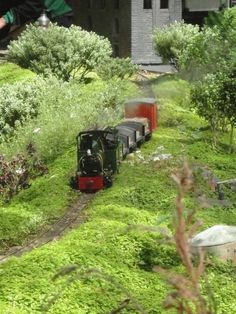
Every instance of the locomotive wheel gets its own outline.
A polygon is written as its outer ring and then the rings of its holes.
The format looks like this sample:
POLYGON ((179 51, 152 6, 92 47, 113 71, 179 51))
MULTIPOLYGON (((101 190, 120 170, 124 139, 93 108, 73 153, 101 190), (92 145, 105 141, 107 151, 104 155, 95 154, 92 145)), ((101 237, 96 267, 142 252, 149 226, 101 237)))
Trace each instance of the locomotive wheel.
POLYGON ((113 183, 112 177, 110 176, 105 176, 104 179, 104 186, 107 188, 111 187, 113 183))

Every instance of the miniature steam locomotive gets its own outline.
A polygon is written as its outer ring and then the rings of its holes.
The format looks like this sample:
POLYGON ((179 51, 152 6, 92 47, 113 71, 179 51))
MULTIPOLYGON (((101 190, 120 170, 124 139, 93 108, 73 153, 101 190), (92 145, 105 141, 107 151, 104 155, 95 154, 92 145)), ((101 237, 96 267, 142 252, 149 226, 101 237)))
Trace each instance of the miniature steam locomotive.
POLYGON ((125 118, 120 124, 115 127, 110 127, 100 130, 88 130, 79 133, 77 137, 77 168, 74 185, 76 189, 85 192, 95 192, 104 188, 111 187, 114 174, 118 172, 120 163, 127 155, 133 151, 143 143, 151 138, 152 132, 157 126, 157 107, 155 99, 149 98, 132 99, 125 103, 125 118))

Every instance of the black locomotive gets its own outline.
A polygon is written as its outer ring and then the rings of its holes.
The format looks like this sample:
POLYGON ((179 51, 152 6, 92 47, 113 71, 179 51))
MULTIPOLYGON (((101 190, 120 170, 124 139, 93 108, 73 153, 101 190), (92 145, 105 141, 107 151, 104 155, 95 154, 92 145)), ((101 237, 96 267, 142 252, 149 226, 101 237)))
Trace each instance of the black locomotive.
POLYGON ((143 143, 151 138, 152 132, 157 126, 157 110, 156 101, 153 99, 145 98, 129 100, 125 105, 125 118, 120 124, 113 128, 109 127, 101 130, 88 130, 79 133, 77 137, 77 169, 75 179, 75 187, 81 191, 88 192, 94 192, 112 185, 112 181, 114 174, 118 172, 120 162, 130 153, 133 151, 143 143))

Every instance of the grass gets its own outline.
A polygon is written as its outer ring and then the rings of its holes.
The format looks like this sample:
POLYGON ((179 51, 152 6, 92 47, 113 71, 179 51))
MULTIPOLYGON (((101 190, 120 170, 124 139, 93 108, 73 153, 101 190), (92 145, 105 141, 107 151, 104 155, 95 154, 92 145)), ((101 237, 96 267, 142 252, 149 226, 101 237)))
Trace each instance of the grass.
MULTIPOLYGON (((153 266, 158 265, 181 273, 182 267, 174 249, 160 242, 161 237, 159 233, 141 231, 140 226, 154 226, 165 227, 172 231, 172 219, 175 209, 176 189, 170 175, 187 158, 192 166, 207 166, 216 175, 222 179, 235 177, 236 154, 230 155, 222 149, 213 150, 210 144, 209 131, 204 129, 206 123, 188 110, 188 87, 186 83, 172 76, 164 76, 154 82, 154 89, 160 104, 160 124, 151 141, 144 144, 141 153, 147 162, 153 152, 171 154, 172 158, 166 161, 142 163, 137 154, 128 158, 123 164, 112 188, 98 193, 86 212, 88 218, 87 222, 61 239, 25 255, 18 259, 14 258, 0 267, 0 303, 3 313, 21 314, 26 313, 42 313, 41 306, 46 304, 54 293, 64 291, 47 313, 60 314, 64 313, 95 314, 109 313, 121 303, 126 297, 119 287, 94 276, 75 281, 69 287, 66 283, 66 278, 72 278, 72 274, 67 277, 60 277, 54 282, 51 277, 65 265, 76 264, 83 270, 95 268, 110 275, 136 297, 148 314, 175 313, 171 311, 164 311, 161 305, 169 288, 159 275, 151 271, 153 266)), ((17 209, 22 204, 34 208, 33 213, 41 213, 40 203, 42 203, 42 213, 46 213, 45 218, 56 208, 62 207, 65 200, 69 201, 74 198, 73 194, 67 192, 67 180, 73 161, 73 151, 68 151, 53 163, 49 175, 34 182, 31 189, 23 191, 12 201, 17 209)), ((235 296, 235 283, 234 268, 213 260, 207 270, 208 278, 213 290, 219 314, 236 313, 235 296)), ((235 206, 236 202, 234 193, 227 194, 232 203, 231 207, 225 208, 214 206, 199 209, 198 216, 204 220, 204 229, 215 224, 224 223, 235 224, 236 218, 235 206)), ((196 181, 200 190, 209 198, 217 198, 200 174, 196 172, 196 181)), ((199 205, 193 192, 185 198, 186 208, 199 205)), ((137 313, 132 304, 122 313, 137 313)), ((221 140, 224 144, 224 135, 221 140)))
POLYGON ((12 83, 16 82, 20 80, 23 80, 31 78, 35 76, 35 74, 29 70, 23 69, 15 64, 6 62, 0 64, 0 85, 7 83, 12 83))

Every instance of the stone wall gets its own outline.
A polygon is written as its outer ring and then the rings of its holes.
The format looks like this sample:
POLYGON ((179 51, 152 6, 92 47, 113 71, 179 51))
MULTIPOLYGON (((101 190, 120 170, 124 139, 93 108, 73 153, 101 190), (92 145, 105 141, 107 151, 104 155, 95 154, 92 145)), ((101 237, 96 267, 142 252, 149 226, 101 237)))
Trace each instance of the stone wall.
POLYGON ((131 21, 132 29, 131 38, 132 43, 131 44, 132 58, 135 62, 140 63, 146 64, 157 63, 157 64, 162 62, 160 57, 156 56, 154 50, 152 36, 153 32, 156 27, 162 27, 163 25, 167 25, 176 20, 181 20, 182 16, 182 0, 169 0, 169 9, 160 9, 160 0, 152 0, 152 9, 143 9, 143 0, 132 0, 132 23, 131 21))
POLYGON ((106 0, 104 8, 101 8, 102 0, 74 0, 74 9, 76 17, 76 24, 87 30, 91 30, 106 37, 111 41, 115 54, 124 57, 130 56, 134 62, 145 64, 158 64, 162 62, 160 57, 156 56, 153 45, 152 35, 155 28, 167 25, 176 20, 181 20, 182 16, 182 0, 169 0, 169 9, 160 9, 160 0, 152 0, 152 9, 144 9, 143 5, 144 1, 142 0, 119 0, 119 9, 115 9, 116 0, 106 0))

